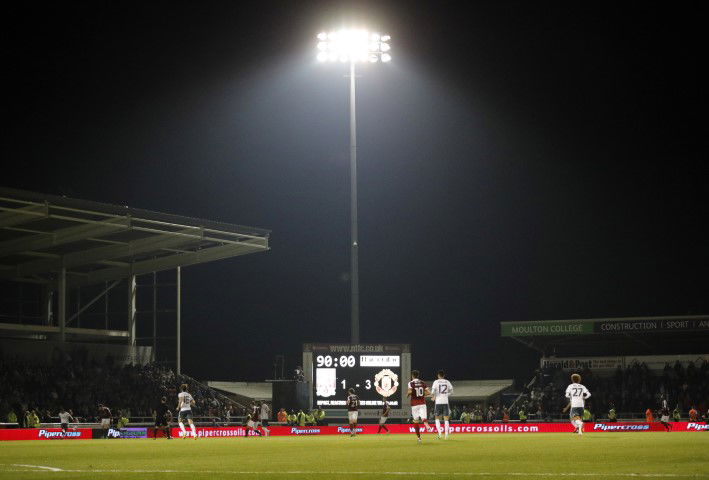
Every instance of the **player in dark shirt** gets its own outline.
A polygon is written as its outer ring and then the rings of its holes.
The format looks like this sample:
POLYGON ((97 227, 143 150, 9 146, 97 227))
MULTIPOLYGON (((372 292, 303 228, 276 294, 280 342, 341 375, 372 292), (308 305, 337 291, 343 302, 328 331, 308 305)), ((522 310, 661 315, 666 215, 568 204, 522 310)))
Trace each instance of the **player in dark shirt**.
POLYGON ((347 404, 349 424, 352 438, 356 435, 356 430, 358 415, 359 400, 353 388, 348 389, 349 396, 348 394, 346 405, 347 404))
POLYGON ((110 410, 107 406, 103 404, 99 404, 98 409, 98 417, 100 418, 101 428, 104 430, 103 435, 104 438, 108 438, 108 431, 110 427, 112 415, 110 410))
POLYGON ((418 370, 412 370, 411 374, 412 378, 408 385, 407 396, 411 397, 411 403, 412 417, 414 424, 414 428, 419 442, 421 442, 419 422, 423 422, 425 427, 425 431, 432 431, 427 420, 427 412, 425 400, 425 397, 431 394, 431 393, 426 384, 419 379, 420 373, 418 370))
POLYGON ((248 438, 249 434, 249 430, 253 430, 254 434, 261 436, 261 433, 258 429, 260 418, 260 406, 254 401, 251 405, 249 413, 249 417, 246 428, 245 438, 248 438))
POLYGON ((663 401, 662 405, 663 405, 660 411, 661 418, 661 422, 662 424, 668 432, 672 430, 672 425, 669 423, 670 413, 666 400, 665 401, 663 397, 663 401))
POLYGON ((385 424, 391 411, 391 408, 385 398, 383 401, 383 405, 380 417, 379 424, 378 432, 379 434, 383 428, 388 434, 389 431, 385 424))
POLYGON ((154 410, 155 422, 154 438, 156 439, 157 437, 158 430, 163 430, 164 435, 167 439, 171 439, 169 424, 172 417, 172 414, 168 407, 166 403, 167 399, 163 396, 160 402, 154 410))

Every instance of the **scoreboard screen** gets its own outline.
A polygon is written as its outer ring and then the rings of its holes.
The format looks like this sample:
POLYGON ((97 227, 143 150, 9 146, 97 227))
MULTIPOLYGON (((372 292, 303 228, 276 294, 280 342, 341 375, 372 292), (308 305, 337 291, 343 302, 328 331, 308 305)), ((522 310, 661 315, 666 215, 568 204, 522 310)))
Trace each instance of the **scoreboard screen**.
POLYGON ((312 349, 313 395, 315 406, 324 409, 344 409, 349 388, 353 388, 360 401, 360 409, 380 409, 385 398, 392 409, 402 408, 402 391, 406 383, 402 378, 402 349, 400 345, 351 345, 313 344, 312 349))

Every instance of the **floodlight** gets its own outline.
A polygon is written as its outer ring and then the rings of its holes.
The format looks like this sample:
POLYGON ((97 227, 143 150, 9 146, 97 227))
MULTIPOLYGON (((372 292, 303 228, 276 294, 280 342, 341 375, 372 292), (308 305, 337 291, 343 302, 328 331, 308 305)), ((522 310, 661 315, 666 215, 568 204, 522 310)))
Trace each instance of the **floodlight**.
POLYGON ((390 62, 391 60, 391 55, 384 53, 386 54, 382 54, 381 57, 382 62, 390 62))
POLYGON ((381 37, 381 41, 385 41, 385 42, 390 40, 391 39, 390 35, 385 35, 381 37))
MULTIPOLYGON (((383 61, 384 52, 388 52, 391 48, 388 43, 383 43, 384 38, 389 39, 389 35, 381 35, 377 33, 371 33, 363 29, 342 29, 342 30, 327 32, 322 32, 317 35, 319 41, 316 48, 321 52, 329 52, 327 56, 318 54, 317 59, 321 61, 360 62, 371 62, 371 56, 375 55, 378 59, 383 61)), ((391 56, 389 53, 387 62, 391 60, 391 56)))
POLYGON ((329 57, 327 53, 325 52, 319 52, 317 56, 317 60, 321 62, 323 62, 327 61, 329 57))

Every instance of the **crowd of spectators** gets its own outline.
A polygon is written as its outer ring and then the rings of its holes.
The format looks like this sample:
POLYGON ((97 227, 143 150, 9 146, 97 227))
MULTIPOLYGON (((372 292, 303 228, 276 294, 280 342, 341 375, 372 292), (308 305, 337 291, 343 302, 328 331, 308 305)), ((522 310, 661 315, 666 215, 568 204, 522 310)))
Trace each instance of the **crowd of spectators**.
POLYGON ((115 364, 109 356, 104 362, 78 361, 67 358, 50 365, 23 360, 0 358, 0 421, 16 418, 19 423, 24 423, 28 412, 35 411, 41 422, 55 422, 60 408, 70 409, 76 419, 89 422, 97 420, 98 404, 105 404, 110 408, 114 417, 151 417, 153 410, 162 396, 167 396, 169 406, 176 402, 179 385, 186 382, 196 403, 195 412, 197 416, 224 418, 228 409, 227 400, 217 395, 215 391, 206 387, 183 375, 177 375, 171 369, 155 364, 141 366, 115 364))
MULTIPOLYGON (((685 418, 693 406, 701 412, 706 412, 709 407, 709 363, 705 360, 701 362, 666 364, 662 371, 652 371, 643 363, 636 363, 625 368, 617 368, 615 372, 604 375, 586 369, 580 372, 583 384, 591 391, 592 396, 587 403, 588 408, 596 418, 606 418, 611 408, 622 414, 644 415, 647 409, 656 411, 660 409, 662 398, 667 400, 670 410, 677 408, 685 418)), ((548 419, 560 413, 568 401, 565 397, 565 388, 570 383, 569 372, 558 368, 545 368, 537 371, 535 381, 531 387, 525 390, 521 403, 526 406, 527 414, 531 414, 541 419, 548 419)))

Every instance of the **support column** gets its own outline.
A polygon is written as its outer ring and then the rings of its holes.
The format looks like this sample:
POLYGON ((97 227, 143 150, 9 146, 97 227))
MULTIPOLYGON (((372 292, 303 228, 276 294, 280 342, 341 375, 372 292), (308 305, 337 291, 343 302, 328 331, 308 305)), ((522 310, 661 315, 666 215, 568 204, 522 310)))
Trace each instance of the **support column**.
POLYGON ((176 269, 176 339, 177 343, 176 366, 176 372, 179 376, 181 373, 181 268, 179 265, 176 269))
POLYGON ((52 312, 53 290, 50 285, 46 285, 42 287, 42 312, 43 324, 47 326, 52 325, 52 312))
POLYGON ((128 279, 128 287, 127 291, 128 297, 128 321, 129 343, 132 347, 136 345, 136 327, 135 323, 136 317, 136 275, 131 275, 128 279))
POLYGON ((153 312, 152 310, 153 318, 152 346, 152 361, 155 362, 157 358, 156 352, 156 348, 157 340, 156 342, 157 334, 157 287, 156 272, 153 272, 152 276, 153 282, 153 312))
POLYGON ((65 327, 66 325, 66 268, 62 267, 59 273, 58 284, 58 319, 60 334, 60 341, 65 343, 66 337, 65 327))

